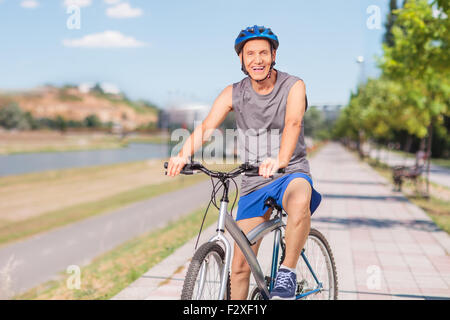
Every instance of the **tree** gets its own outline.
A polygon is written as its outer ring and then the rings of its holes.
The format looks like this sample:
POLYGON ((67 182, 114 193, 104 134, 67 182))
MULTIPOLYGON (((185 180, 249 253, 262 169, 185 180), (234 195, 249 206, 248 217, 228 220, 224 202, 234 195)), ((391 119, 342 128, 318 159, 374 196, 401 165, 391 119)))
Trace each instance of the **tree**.
MULTIPOLYGON (((403 9, 394 11, 398 16, 392 28, 392 33, 394 37, 394 45, 390 47, 383 44, 384 56, 381 67, 385 76, 402 84, 408 103, 405 111, 410 113, 408 119, 414 123, 414 127, 410 128, 418 138, 428 137, 427 149, 428 159, 431 155, 433 127, 444 131, 444 117, 450 115, 450 111, 448 107, 450 100, 450 52, 449 48, 450 42, 450 23, 448 17, 450 13, 448 4, 441 1, 435 1, 434 5, 438 4, 439 10, 425 0, 410 0, 404 5, 403 9)), ((429 173, 429 160, 426 171, 429 173)))
POLYGON ((58 115, 55 119, 55 126, 59 131, 64 132, 67 130, 67 125, 68 127, 67 121, 60 115, 58 115))
POLYGON ((12 129, 27 130, 31 128, 24 113, 16 103, 11 103, 0 109, 0 126, 1 126, 7 129, 12 129))
POLYGON ((441 138, 448 136, 448 125, 450 97, 450 57, 449 8, 448 1, 442 1, 436 0, 432 5, 425 0, 411 0, 403 2, 403 9, 393 9, 396 5, 395 1, 391 1, 391 10, 386 27, 386 40, 383 44, 384 55, 379 62, 383 75, 377 80, 369 80, 366 84, 359 87, 357 92, 351 96, 349 104, 343 111, 337 123, 335 133, 342 137, 348 137, 357 141, 359 146, 366 138, 382 139, 393 138, 400 133, 407 132, 410 136, 420 140, 427 138, 428 155, 431 155, 431 149, 433 133, 441 138))
POLYGON ((390 0, 390 5, 389 3, 390 10, 385 25, 386 31, 384 35, 383 41, 387 46, 392 47, 394 44, 394 37, 392 33, 392 28, 395 22, 396 16, 394 12, 398 9, 397 4, 397 0, 390 0))
POLYGON ((97 115, 94 114, 87 116, 84 121, 86 126, 86 127, 91 128, 98 128, 101 126, 101 122, 97 115))

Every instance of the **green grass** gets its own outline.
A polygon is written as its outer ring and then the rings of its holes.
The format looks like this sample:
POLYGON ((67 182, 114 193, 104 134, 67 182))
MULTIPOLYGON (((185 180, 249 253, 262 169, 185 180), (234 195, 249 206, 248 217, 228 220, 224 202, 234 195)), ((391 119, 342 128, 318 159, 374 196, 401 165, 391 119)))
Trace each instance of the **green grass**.
POLYGON ((426 199, 421 197, 417 197, 409 196, 408 198, 415 204, 425 210, 430 217, 435 223, 438 226, 449 234, 450 234, 450 202, 439 199, 432 197, 426 199))
MULTIPOLYGON (((88 265, 81 268, 81 286, 79 290, 67 288, 66 284, 69 274, 61 273, 59 279, 50 281, 32 289, 25 293, 15 297, 14 299, 42 299, 76 300, 83 299, 89 300, 98 299, 110 299, 154 266, 170 255, 178 248, 197 235, 206 207, 202 207, 194 212, 174 222, 170 223, 165 227, 133 239, 96 258, 88 265)), ((211 206, 205 221, 205 228, 217 220, 217 210, 211 206)), ((230 207, 236 194, 232 193, 230 197, 230 207)))

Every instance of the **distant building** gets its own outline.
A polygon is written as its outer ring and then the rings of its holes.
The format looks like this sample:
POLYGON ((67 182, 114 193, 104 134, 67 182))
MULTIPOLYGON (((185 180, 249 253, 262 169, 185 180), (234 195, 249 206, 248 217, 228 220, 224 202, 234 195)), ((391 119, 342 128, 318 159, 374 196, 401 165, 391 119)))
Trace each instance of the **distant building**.
POLYGON ((332 121, 336 120, 343 106, 344 105, 336 104, 316 104, 318 105, 314 105, 317 109, 323 112, 325 119, 325 121, 332 121))
POLYGON ((175 129, 178 128, 185 128, 189 130, 194 130, 195 124, 204 120, 209 112, 210 106, 205 104, 197 103, 187 103, 185 104, 180 104, 175 106, 171 106, 164 110, 160 110, 158 124, 159 128, 175 129))
POLYGON ((101 83, 97 84, 87 83, 82 83, 78 86, 78 90, 83 93, 86 94, 90 92, 97 86, 106 94, 114 95, 118 96, 122 93, 120 89, 114 84, 110 83, 101 83))

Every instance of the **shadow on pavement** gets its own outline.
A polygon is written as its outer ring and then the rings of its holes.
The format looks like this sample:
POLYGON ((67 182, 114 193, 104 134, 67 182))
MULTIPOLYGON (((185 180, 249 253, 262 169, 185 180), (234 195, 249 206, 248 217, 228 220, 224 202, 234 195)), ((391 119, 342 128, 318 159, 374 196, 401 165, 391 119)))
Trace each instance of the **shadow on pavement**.
POLYGON ((361 218, 324 218, 316 217, 313 221, 317 222, 343 225, 349 228, 358 227, 362 227, 387 228, 400 227, 422 231, 433 232, 437 232, 442 231, 432 221, 422 220, 412 220, 402 221, 391 219, 383 219, 361 218))
POLYGON ((403 196, 395 196, 391 195, 383 196, 379 196, 359 195, 354 195, 348 194, 350 195, 336 194, 323 194, 321 195, 325 198, 340 199, 348 199, 369 200, 390 201, 408 202, 409 200, 403 196))
POLYGON ((387 185, 386 183, 369 181, 349 181, 335 180, 331 180, 315 179, 314 182, 320 183, 339 184, 344 184, 363 185, 376 185, 383 186, 387 185))

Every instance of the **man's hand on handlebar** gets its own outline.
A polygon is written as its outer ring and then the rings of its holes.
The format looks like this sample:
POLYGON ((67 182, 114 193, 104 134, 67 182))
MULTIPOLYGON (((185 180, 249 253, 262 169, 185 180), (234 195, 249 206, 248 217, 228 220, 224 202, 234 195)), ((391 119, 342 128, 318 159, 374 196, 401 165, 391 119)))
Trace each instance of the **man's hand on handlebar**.
POLYGON ((183 156, 178 156, 171 157, 168 163, 167 170, 167 175, 170 176, 175 176, 179 174, 184 167, 189 161, 187 157, 181 157, 183 156))
POLYGON ((275 174, 280 168, 280 165, 278 159, 272 158, 267 158, 260 164, 259 169, 259 175, 263 176, 265 178, 269 178, 275 174))

